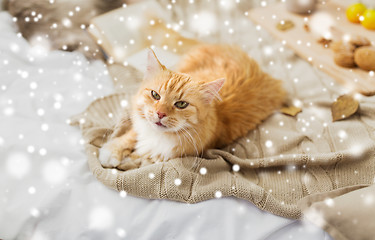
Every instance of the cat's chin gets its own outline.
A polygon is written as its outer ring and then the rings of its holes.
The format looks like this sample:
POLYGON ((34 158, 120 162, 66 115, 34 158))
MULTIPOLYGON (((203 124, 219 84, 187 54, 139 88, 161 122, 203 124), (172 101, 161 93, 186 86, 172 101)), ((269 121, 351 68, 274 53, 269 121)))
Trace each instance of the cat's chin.
POLYGON ((169 133, 176 132, 179 130, 175 128, 177 127, 171 127, 164 124, 159 121, 156 122, 150 119, 147 119, 147 118, 143 120, 145 120, 145 124, 146 124, 152 127, 152 128, 161 132, 169 133))
POLYGON ((160 122, 150 122, 149 120, 149 122, 153 127, 153 128, 158 130, 162 132, 169 133, 170 133, 178 131, 173 127, 169 127, 165 125, 160 122))
POLYGON ((160 122, 156 122, 155 124, 160 127, 166 128, 167 127, 160 122))
POLYGON ((167 131, 168 129, 169 128, 160 122, 157 122, 153 125, 155 125, 157 129, 164 131, 167 131))
POLYGON ((160 122, 155 122, 148 120, 147 123, 148 121, 148 125, 149 123, 152 127, 153 128, 160 131, 164 132, 168 132, 170 129, 170 128, 160 122))

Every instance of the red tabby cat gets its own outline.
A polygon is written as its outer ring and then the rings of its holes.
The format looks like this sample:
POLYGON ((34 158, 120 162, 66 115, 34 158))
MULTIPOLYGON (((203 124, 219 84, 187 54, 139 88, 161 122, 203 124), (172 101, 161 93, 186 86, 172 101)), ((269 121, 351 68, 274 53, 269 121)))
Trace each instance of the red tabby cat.
POLYGON ((166 69, 155 56, 154 52, 150 50, 148 56, 148 64, 143 83, 134 98, 132 112, 132 129, 122 136, 112 139, 101 148, 99 159, 104 167, 117 167, 123 158, 130 154, 133 158, 133 162, 138 161, 133 167, 184 156, 198 156, 205 150, 209 148, 220 148, 243 136, 255 127, 282 105, 285 95, 281 81, 275 79, 262 71, 254 60, 237 47, 213 45, 201 45, 192 50, 184 57, 177 72, 166 69))

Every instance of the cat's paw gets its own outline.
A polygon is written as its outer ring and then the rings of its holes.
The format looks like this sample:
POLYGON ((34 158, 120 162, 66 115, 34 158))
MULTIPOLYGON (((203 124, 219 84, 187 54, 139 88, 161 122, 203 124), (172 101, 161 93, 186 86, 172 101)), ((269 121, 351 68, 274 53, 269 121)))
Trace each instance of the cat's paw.
POLYGON ((112 167, 110 168, 116 167, 121 164, 122 156, 120 149, 118 149, 110 142, 105 144, 104 144, 102 148, 99 151, 99 158, 100 162, 103 167, 112 167))
POLYGON ((141 164, 140 160, 134 160, 130 158, 129 158, 125 160, 117 167, 117 168, 124 171, 135 169, 138 169, 141 165, 141 164))
POLYGON ((127 154, 127 158, 123 160, 119 166, 117 168, 121 170, 127 171, 128 170, 137 169, 141 167, 147 166, 154 163, 153 159, 150 158, 145 156, 146 155, 138 155, 137 153, 131 152, 128 156, 127 154))

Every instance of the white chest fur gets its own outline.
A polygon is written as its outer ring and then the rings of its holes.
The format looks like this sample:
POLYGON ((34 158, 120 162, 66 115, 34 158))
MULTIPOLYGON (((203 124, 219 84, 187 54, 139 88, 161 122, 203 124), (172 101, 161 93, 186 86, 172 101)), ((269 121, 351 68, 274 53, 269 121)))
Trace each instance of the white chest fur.
POLYGON ((166 160, 170 159, 173 155, 173 149, 177 143, 167 136, 161 131, 151 126, 146 120, 135 118, 133 121, 133 127, 137 134, 136 153, 140 155, 148 155, 153 158, 157 158, 161 157, 161 159, 166 160))

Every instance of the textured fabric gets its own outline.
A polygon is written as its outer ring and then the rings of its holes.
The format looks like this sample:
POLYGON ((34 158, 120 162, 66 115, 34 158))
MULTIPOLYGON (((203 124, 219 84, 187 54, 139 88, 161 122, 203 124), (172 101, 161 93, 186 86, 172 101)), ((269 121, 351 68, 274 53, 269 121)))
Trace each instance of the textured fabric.
POLYGON ((326 230, 335 240, 350 240, 354 239, 369 240, 374 239, 375 233, 375 223, 374 219, 375 207, 375 185, 367 187, 361 186, 356 186, 339 189, 326 193, 316 194, 309 196, 302 200, 299 204, 303 210, 307 219, 326 230))
MULTIPOLYGON (((85 112, 72 118, 72 124, 81 125, 89 166, 96 178, 107 186, 118 191, 123 191, 136 196, 155 199, 167 199, 190 203, 194 203, 217 197, 233 196, 250 201, 261 209, 289 218, 301 218, 301 210, 297 203, 305 197, 314 194, 328 192, 336 189, 362 185, 367 186, 373 184, 375 173, 375 163, 374 159, 375 147, 375 97, 360 97, 360 111, 354 116, 345 120, 332 123, 330 105, 339 94, 339 88, 328 80, 306 78, 305 80, 285 82, 285 86, 296 103, 303 105, 303 112, 294 117, 287 116, 280 113, 274 114, 247 135, 221 150, 215 149, 208 150, 203 158, 190 157, 180 158, 134 170, 126 171, 111 169, 104 169, 97 158, 99 147, 103 145, 111 134, 119 116, 128 112, 129 93, 119 93, 97 100, 90 105, 85 112)), ((127 79, 118 77, 117 82, 126 86, 127 79)))

